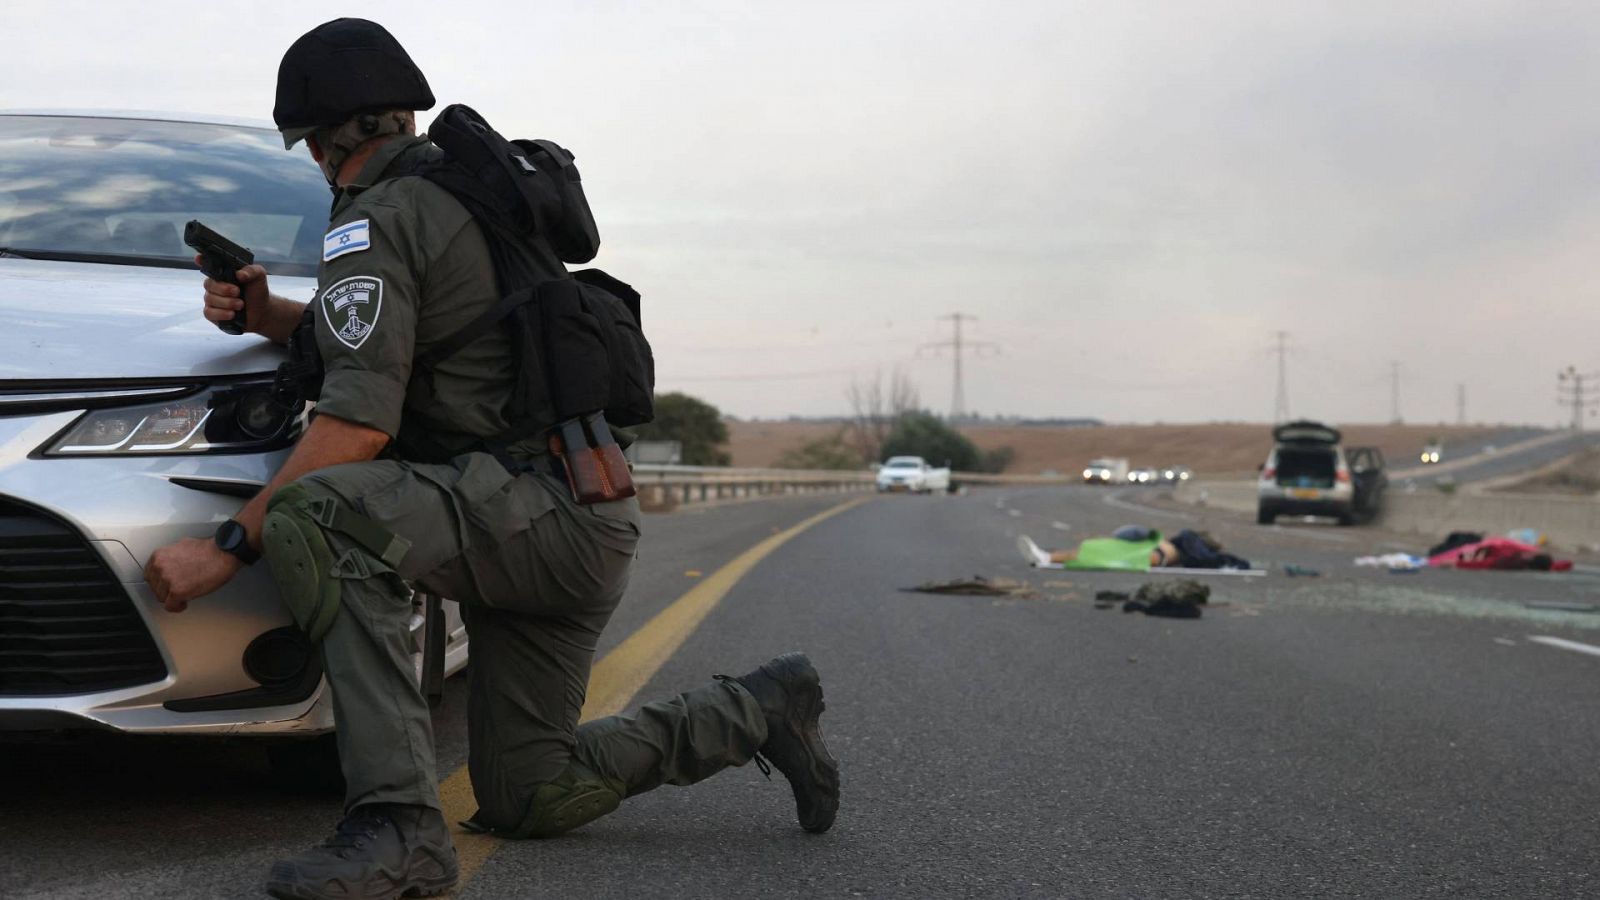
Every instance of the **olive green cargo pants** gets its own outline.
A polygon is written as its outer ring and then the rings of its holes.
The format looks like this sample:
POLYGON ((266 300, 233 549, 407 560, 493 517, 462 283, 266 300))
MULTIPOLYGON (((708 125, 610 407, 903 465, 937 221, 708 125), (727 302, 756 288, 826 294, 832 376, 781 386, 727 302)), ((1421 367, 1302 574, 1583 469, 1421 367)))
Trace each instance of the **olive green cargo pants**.
MULTIPOLYGON (((541 471, 513 477, 491 456, 480 452, 438 466, 379 461, 329 467, 297 482, 316 498, 333 498, 412 543, 395 571, 368 552, 365 572, 339 576, 341 611, 321 644, 337 722, 347 807, 376 802, 439 806, 430 716, 419 689, 409 633, 413 610, 408 585, 460 602, 470 638, 469 769, 480 810, 474 821, 501 832, 552 833, 546 813, 559 809, 574 782, 618 800, 664 784, 692 784, 728 766, 744 765, 766 739, 765 717, 746 690, 724 679, 625 715, 578 724, 597 641, 625 589, 639 535, 640 514, 635 500, 577 506, 564 483, 541 471)), ((335 554, 362 547, 336 531, 324 530, 335 554)))

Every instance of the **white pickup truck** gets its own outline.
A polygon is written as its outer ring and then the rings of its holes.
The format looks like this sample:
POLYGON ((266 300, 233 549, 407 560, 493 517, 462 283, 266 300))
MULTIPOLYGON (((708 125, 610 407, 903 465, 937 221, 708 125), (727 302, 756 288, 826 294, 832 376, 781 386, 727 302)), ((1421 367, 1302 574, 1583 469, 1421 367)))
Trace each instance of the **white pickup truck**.
POLYGON ((929 493, 948 490, 950 482, 950 469, 931 467, 923 458, 914 456, 896 456, 889 459, 878 471, 876 483, 879 492, 904 491, 915 493, 929 493))

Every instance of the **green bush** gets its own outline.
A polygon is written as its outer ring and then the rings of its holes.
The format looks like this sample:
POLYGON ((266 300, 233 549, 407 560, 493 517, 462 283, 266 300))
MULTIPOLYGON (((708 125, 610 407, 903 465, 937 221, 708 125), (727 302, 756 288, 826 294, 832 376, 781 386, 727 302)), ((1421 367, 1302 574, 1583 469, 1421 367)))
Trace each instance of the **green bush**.
POLYGON ((1015 454, 1013 448, 1005 447, 983 453, 966 437, 931 413, 918 411, 901 414, 883 444, 882 455, 885 459, 894 456, 920 456, 936 467, 948 465, 953 471, 981 472, 999 472, 1011 462, 1015 454))
POLYGON ((731 461, 730 455, 720 447, 728 442, 728 432, 719 409, 700 399, 678 392, 657 394, 654 400, 655 418, 651 423, 630 429, 642 440, 661 441, 679 441, 682 446, 682 462, 686 465, 711 466, 728 466, 731 461))
POLYGON ((844 428, 835 434, 814 440, 784 452, 775 463, 776 467, 790 469, 840 470, 856 470, 864 468, 860 453, 846 443, 844 428))

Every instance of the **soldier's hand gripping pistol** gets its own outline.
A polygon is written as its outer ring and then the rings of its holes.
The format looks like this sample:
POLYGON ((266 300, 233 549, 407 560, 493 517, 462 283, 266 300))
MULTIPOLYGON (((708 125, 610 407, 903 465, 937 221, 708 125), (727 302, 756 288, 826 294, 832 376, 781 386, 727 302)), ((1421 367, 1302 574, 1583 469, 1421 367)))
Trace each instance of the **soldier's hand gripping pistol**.
MULTIPOLYGON (((190 220, 184 228, 184 242, 201 256, 201 269, 211 279, 240 287, 240 296, 243 300, 243 288, 238 283, 237 272, 254 261, 253 253, 247 248, 239 246, 196 220, 190 220)), ((233 320, 215 322, 218 328, 228 334, 237 335, 243 334, 246 329, 246 310, 242 308, 236 311, 233 320)))
POLYGON ((601 411, 566 420, 550 435, 549 444, 552 454, 563 461, 569 486, 576 502, 584 505, 633 497, 636 491, 628 464, 601 411))

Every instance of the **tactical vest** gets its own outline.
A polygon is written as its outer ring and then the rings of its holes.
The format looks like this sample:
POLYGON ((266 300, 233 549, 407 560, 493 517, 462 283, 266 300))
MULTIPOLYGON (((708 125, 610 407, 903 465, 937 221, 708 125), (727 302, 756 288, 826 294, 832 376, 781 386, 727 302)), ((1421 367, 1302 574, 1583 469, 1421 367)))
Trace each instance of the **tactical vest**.
MULTIPOLYGON (((451 193, 475 219, 486 240, 500 299, 471 323, 420 353, 413 360, 413 377, 430 384, 437 365, 496 327, 504 328, 511 340, 516 376, 504 413, 508 430, 480 440, 481 448, 502 457, 509 446, 539 438, 566 420, 602 411, 608 423, 624 428, 653 419, 654 360, 643 332, 639 293, 598 268, 568 272, 563 264, 588 262, 599 249, 599 236, 571 154, 550 141, 506 141, 470 108, 456 104, 443 110, 430 127, 428 135, 444 156, 419 162, 397 175, 424 177, 451 193)), ((290 360, 279 367, 279 394, 312 399, 321 391, 322 367, 314 336, 316 319, 310 306, 289 344, 290 360)), ((410 448, 407 456, 419 462, 438 462, 426 448, 410 448)))

